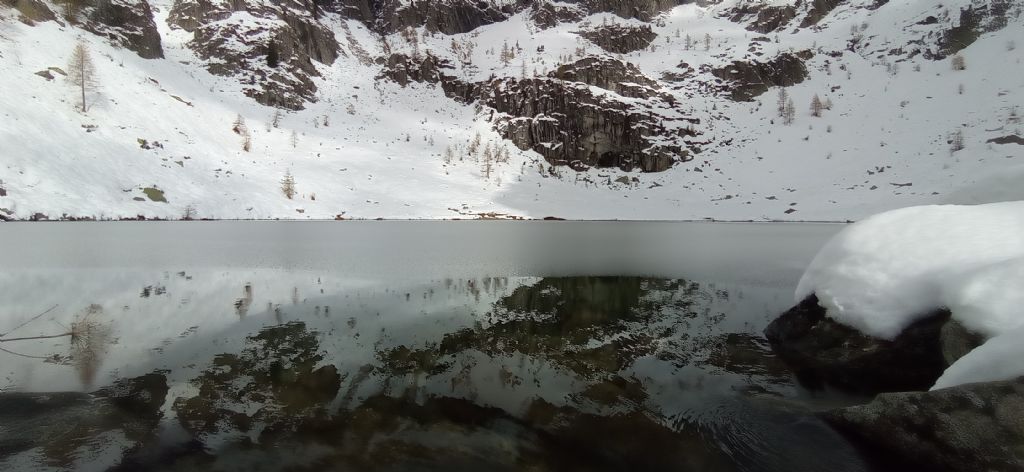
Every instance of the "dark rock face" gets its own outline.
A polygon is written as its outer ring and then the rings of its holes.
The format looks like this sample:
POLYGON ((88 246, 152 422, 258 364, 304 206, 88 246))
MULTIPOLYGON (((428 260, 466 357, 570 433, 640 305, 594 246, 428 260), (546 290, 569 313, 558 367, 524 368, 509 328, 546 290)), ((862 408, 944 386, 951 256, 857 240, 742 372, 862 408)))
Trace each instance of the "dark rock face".
POLYGON ((750 61, 752 62, 735 61, 730 65, 710 71, 714 76, 724 81, 724 90, 729 92, 730 98, 736 101, 751 101, 774 86, 791 86, 802 82, 809 76, 804 61, 814 55, 809 50, 795 53, 784 53, 772 60, 767 62, 750 61))
POLYGON ((404 29, 424 26, 430 31, 451 35, 469 32, 481 26, 502 21, 526 7, 529 2, 525 0, 510 5, 500 4, 487 0, 458 0, 424 1, 407 3, 396 0, 341 0, 339 10, 345 16, 361 21, 375 31, 386 34, 393 33, 404 29))
POLYGON ((744 23, 753 19, 753 20, 745 29, 764 34, 780 30, 786 27, 790 21, 796 17, 796 11, 794 7, 790 6, 766 6, 759 4, 754 3, 738 6, 731 11, 730 20, 736 23, 744 23))
POLYGON ((625 54, 647 48, 658 36, 649 26, 627 26, 615 24, 610 24, 579 32, 579 35, 589 40, 606 51, 614 53, 625 54))
POLYGON ((627 171, 661 172, 668 169, 676 162, 687 160, 688 154, 681 144, 656 144, 655 138, 662 142, 667 138, 680 138, 697 133, 689 129, 672 129, 673 124, 652 108, 640 109, 620 101, 594 94, 587 86, 549 78, 530 79, 502 79, 484 85, 478 95, 485 104, 500 113, 505 113, 515 118, 498 123, 497 129, 522 149, 533 149, 545 157, 552 165, 567 165, 579 170, 588 167, 615 167, 627 171))
POLYGON ((799 26, 804 28, 815 25, 818 23, 834 9, 845 0, 810 0, 810 8, 807 15, 799 26))
POLYGON ((826 317, 824 308, 820 307, 817 298, 813 295, 780 316, 767 327, 764 333, 776 353, 793 368, 801 382, 813 387, 829 384, 848 390, 869 393, 888 391, 923 390, 931 387, 947 366, 943 353, 941 331, 950 316, 949 311, 939 311, 911 325, 892 341, 870 337, 826 317))
POLYGON ((544 29, 552 28, 563 22, 571 22, 581 20, 585 15, 583 11, 574 6, 568 6, 561 4, 556 4, 546 1, 539 1, 532 3, 530 15, 531 19, 539 28, 544 29))
POLYGON ((149 4, 146 0, 97 0, 83 25, 84 28, 98 35, 107 37, 115 44, 138 53, 140 57, 148 59, 163 58, 163 53, 160 36, 153 18, 153 14, 149 4))
MULTIPOLYGON (((658 95, 658 83, 644 75, 636 65, 605 57, 589 57, 579 60, 574 63, 561 66, 549 74, 550 77, 573 82, 580 82, 614 92, 620 95, 635 98, 648 98, 658 95)), ((665 95, 665 100, 671 100, 670 96, 665 95)))
POLYGON ((676 0, 582 0, 578 2, 591 13, 602 12, 612 13, 627 19, 634 18, 643 21, 650 21, 659 14, 683 3, 682 1, 676 0))
POLYGON ((1024 145, 1024 138, 1016 135, 1008 135, 1000 137, 988 139, 986 142, 988 143, 1003 144, 1011 144, 1024 145))
POLYGON ((193 33, 195 38, 188 43, 200 59, 208 61, 207 70, 218 75, 236 77, 245 84, 244 93, 265 105, 289 109, 303 109, 305 102, 316 101, 316 87, 311 78, 319 75, 313 61, 329 65, 338 57, 339 46, 331 30, 320 23, 310 9, 309 4, 293 1, 277 5, 254 0, 242 0, 226 3, 216 3, 209 0, 176 0, 167 20, 171 25, 193 33), (231 22, 234 12, 245 12, 253 16, 270 21, 258 23, 241 19, 231 22))
POLYGON ((392 54, 386 61, 386 65, 383 70, 380 78, 387 78, 403 86, 407 85, 412 82, 430 83, 455 82, 456 78, 445 75, 444 69, 452 69, 451 65, 446 60, 438 58, 431 54, 427 53, 418 61, 404 54, 392 54))
POLYGON ((48 21, 56 19, 56 15, 49 8, 46 4, 38 0, 0 0, 0 4, 15 8, 24 18, 32 22, 37 22, 48 21))
POLYGON ((904 470, 1010 471, 1024 469, 1024 377, 1009 381, 971 384, 928 392, 914 392, 881 394, 869 404, 831 411, 824 415, 826 420, 891 466, 911 467, 904 470))
POLYGON ((699 123, 696 119, 681 118, 665 112, 675 105, 671 96, 657 91, 656 82, 646 77, 633 65, 607 58, 585 58, 576 63, 562 66, 547 77, 521 79, 505 78, 474 84, 462 82, 444 72, 450 65, 428 54, 418 62, 404 55, 397 54, 390 57, 382 76, 404 85, 413 81, 439 84, 448 97, 468 103, 477 101, 506 116, 497 118, 492 111, 496 129, 522 149, 531 149, 541 154, 552 165, 564 165, 580 170, 590 167, 617 168, 627 171, 659 172, 669 169, 673 164, 692 159, 684 138, 698 134, 691 125, 699 123), (593 93, 590 84, 611 91, 613 95, 593 93), (640 98, 640 102, 619 100, 617 96, 640 98))

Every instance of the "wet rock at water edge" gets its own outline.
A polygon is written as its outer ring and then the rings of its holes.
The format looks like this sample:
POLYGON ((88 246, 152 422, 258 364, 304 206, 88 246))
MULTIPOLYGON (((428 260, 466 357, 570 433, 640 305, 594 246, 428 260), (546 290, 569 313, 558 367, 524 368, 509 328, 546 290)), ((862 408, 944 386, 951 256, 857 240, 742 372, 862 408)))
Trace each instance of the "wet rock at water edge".
POLYGON ((819 305, 817 297, 812 295, 780 316, 767 327, 764 334, 771 343, 773 349, 795 372, 801 382, 811 387, 819 387, 827 384, 853 391, 869 393, 890 391, 922 390, 931 387, 948 365, 943 354, 942 329, 951 316, 947 310, 937 310, 906 328, 901 334, 891 341, 871 337, 827 317, 824 308, 819 305))
POLYGON ((1024 469, 1024 378, 1007 381, 969 384, 928 392, 882 393, 869 404, 830 411, 823 416, 831 424, 877 458, 884 466, 909 470, 1006 471, 1024 469))

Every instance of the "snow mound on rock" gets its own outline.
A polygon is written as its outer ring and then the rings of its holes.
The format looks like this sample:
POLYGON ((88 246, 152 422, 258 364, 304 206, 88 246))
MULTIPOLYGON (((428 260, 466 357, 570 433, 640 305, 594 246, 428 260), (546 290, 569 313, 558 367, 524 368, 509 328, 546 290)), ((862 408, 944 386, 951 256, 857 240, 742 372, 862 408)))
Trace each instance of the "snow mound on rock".
POLYGON ((1024 259, 1024 201, 970 206, 926 206, 906 208, 878 214, 848 227, 837 235, 820 251, 802 277, 796 292, 797 301, 815 293, 830 317, 867 334, 885 339, 892 339, 906 327, 934 309, 945 306, 953 310, 953 316, 970 328, 992 337, 1014 327, 1024 320, 1024 314, 1014 312, 1014 305, 1021 306, 1022 269, 1020 260, 1024 259))
POLYGON ((941 307, 948 308, 964 326, 991 339, 949 367, 934 387, 939 388, 971 382, 1005 379, 1024 374, 1024 343, 1019 341, 1024 334, 1024 244, 1024 200, 972 206, 926 206, 906 208, 879 214, 850 226, 838 234, 820 251, 802 277, 796 292, 798 302, 814 293, 830 318, 875 337, 892 339, 913 322, 941 307))

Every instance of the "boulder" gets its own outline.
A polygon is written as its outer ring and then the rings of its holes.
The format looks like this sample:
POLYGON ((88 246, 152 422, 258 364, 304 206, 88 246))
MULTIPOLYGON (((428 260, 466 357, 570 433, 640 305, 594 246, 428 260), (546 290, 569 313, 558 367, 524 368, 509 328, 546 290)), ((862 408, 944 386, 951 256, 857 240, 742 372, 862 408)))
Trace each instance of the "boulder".
POLYGON ((1024 470, 1024 377, 1016 380, 970 384, 928 392, 881 393, 870 404, 829 411, 824 416, 827 421, 872 455, 887 469, 918 470, 995 471, 1024 470))
MULTIPOLYGON (((948 365, 944 351, 942 332, 950 317, 948 310, 938 310, 912 324, 892 341, 871 337, 827 317, 816 296, 812 295, 774 320, 764 332, 773 349, 795 372, 802 383, 813 388, 826 384, 857 392, 870 393, 890 391, 923 390, 931 387, 948 365)), ((951 346, 964 343, 947 336, 947 343, 951 346)))

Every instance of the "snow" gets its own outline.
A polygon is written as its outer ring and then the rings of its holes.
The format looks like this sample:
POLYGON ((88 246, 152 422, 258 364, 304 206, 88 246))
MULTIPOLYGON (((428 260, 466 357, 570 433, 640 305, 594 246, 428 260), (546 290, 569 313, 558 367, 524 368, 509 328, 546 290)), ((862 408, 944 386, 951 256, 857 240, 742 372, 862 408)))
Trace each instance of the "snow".
POLYGON ((906 327, 935 308, 958 305, 967 309, 953 314, 969 327, 992 334, 1007 328, 1009 315, 999 308, 1001 300, 985 300, 987 284, 1009 283, 1017 269, 1009 261, 1024 258, 1024 202, 1005 202, 976 206, 940 205, 904 208, 872 216, 845 229, 825 245, 807 269, 796 290, 798 301, 814 293, 831 318, 870 335, 891 340, 906 327))
POLYGON ((830 318, 875 337, 892 339, 913 322, 939 308, 949 308, 953 318, 969 329, 991 339, 984 345, 953 364, 936 384, 936 388, 981 380, 997 380, 1024 374, 1024 363, 1019 362, 1024 352, 1019 335, 1024 333, 1024 293, 1020 289, 1024 284, 1024 200, 969 206, 945 205, 913 207, 887 212, 868 218, 841 231, 819 252, 802 277, 795 292, 798 301, 814 293, 830 318))
MULTIPOLYGON (((649 24, 659 36, 648 49, 623 55, 605 53, 576 33, 591 24, 636 23, 603 13, 541 31, 524 14, 456 36, 420 33, 419 48, 452 61, 461 80, 520 76, 522 64, 542 75, 580 53, 625 59, 654 79, 686 62, 697 70, 694 79, 664 87, 680 106, 664 112, 701 119, 697 140, 710 142, 696 159, 659 174, 627 174, 610 168, 577 173, 564 169, 557 177, 538 170, 543 158, 501 139, 483 113, 449 99, 435 87, 415 83, 407 88, 376 79, 382 68, 371 59, 413 49, 397 34, 382 38, 358 23, 327 13, 321 19, 341 42, 341 56, 331 67, 319 65, 318 101, 285 116, 280 128, 267 127, 274 110, 245 98, 238 78, 212 76, 188 45, 193 35, 167 26, 168 0, 152 1, 167 59, 147 60, 73 26, 47 22, 31 26, 20 23, 11 9, 0 8, 0 70, 0 89, 20 92, 0 94, 0 182, 0 207, 23 219, 39 212, 51 216, 179 218, 189 205, 203 218, 473 218, 484 212, 531 218, 678 220, 711 218, 729 220, 853 220, 894 208, 951 201, 977 202, 987 179, 1021 163, 1020 145, 986 143, 989 139, 1019 132, 1007 119, 1016 104, 1024 102, 1024 46, 1007 51, 1007 43, 1024 35, 1021 21, 985 35, 962 52, 968 69, 954 72, 947 61, 880 56, 933 32, 917 22, 938 8, 929 0, 892 2, 872 11, 867 0, 842 3, 818 27, 782 32, 760 44, 762 57, 747 51, 750 39, 758 35, 718 14, 734 2, 708 7, 678 6, 649 24), (811 78, 787 89, 800 110, 792 127, 774 123, 774 89, 751 103, 737 103, 707 91, 713 79, 701 66, 717 67, 738 59, 769 59, 780 52, 819 49, 807 64, 811 78), (64 67, 74 42, 80 38, 91 47, 102 87, 88 115, 74 110, 72 92, 60 76, 51 82, 33 74, 50 66, 64 67), (510 149, 510 161, 495 168, 488 180, 474 159, 443 163, 445 147, 464 148, 478 132, 486 143, 510 149), (230 123, 241 113, 253 134, 253 152, 244 153, 230 123), (683 51, 676 30, 697 38, 712 35, 712 48, 683 51), (815 93, 836 103, 822 118, 810 117, 807 105, 815 93), (284 197, 278 185, 287 170, 294 174, 299 194, 294 201, 284 197), (522 46, 522 53, 505 66, 495 53, 505 41, 522 46), (866 48, 854 54, 846 50, 852 25, 860 28, 866 48), (955 129, 963 129, 965 150, 950 152, 946 138, 955 129), (154 185, 165 192, 168 203, 148 201, 140 191, 154 185), (452 48, 452 42, 473 45, 468 64, 452 48), (164 148, 140 149, 137 139, 160 142, 164 148), (298 135, 298 146, 290 145, 292 131, 298 135), (887 63, 900 64, 896 74, 887 63)), ((251 24, 257 20, 240 11, 225 21, 251 24)), ((954 0, 941 5, 954 13, 969 0, 954 0)), ((1012 180, 1004 179, 1006 191, 987 200, 1012 197, 1012 180)))
POLYGON ((947 368, 931 389, 935 390, 970 383, 1005 380, 1011 379, 1024 375, 1024 344, 1020 341, 1024 333, 1024 326, 988 340, 985 344, 976 348, 947 368))

